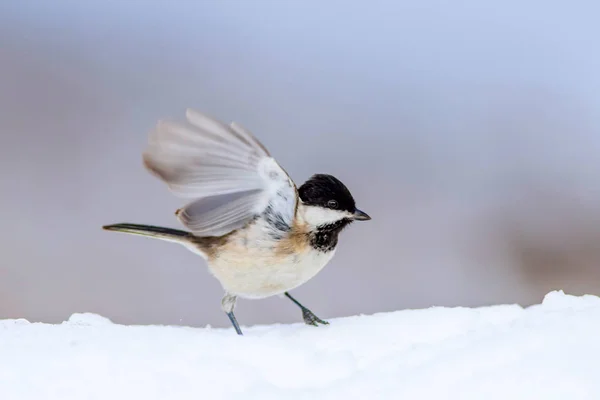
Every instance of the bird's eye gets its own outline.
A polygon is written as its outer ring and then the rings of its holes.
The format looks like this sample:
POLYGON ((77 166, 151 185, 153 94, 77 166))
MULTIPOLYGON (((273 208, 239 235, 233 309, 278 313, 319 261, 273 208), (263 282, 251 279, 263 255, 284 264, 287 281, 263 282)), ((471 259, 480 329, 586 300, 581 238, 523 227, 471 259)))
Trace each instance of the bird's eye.
POLYGON ((327 205, 329 208, 333 208, 334 209, 338 207, 338 202, 335 200, 329 200, 327 204, 327 205))

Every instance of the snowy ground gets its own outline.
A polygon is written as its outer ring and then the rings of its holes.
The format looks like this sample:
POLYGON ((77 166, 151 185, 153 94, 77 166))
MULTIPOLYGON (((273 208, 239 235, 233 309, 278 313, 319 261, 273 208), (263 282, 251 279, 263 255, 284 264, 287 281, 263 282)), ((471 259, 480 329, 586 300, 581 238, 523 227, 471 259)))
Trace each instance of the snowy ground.
POLYGON ((455 308, 437 308, 333 319, 330 326, 317 328, 300 325, 246 327, 244 337, 237 337, 231 329, 203 329, 163 326, 121 326, 95 315, 78 313, 60 325, 30 323, 24 320, 0 320, 0 400, 100 399, 122 400, 185 399, 368 399, 545 399, 600 399, 600 298, 592 296, 575 297, 554 291, 545 297, 543 304, 525 309, 509 305, 475 309, 455 308))

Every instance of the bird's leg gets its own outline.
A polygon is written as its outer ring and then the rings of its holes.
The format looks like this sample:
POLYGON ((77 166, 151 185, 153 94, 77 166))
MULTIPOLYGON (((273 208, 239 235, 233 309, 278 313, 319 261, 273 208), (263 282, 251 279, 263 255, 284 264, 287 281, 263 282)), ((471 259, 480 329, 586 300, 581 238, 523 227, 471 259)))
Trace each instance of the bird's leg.
POLYGON ((322 324, 326 325, 329 324, 328 322, 319 318, 310 310, 304 306, 293 297, 287 292, 284 292, 285 296, 287 297, 294 303, 302 310, 303 320, 308 325, 318 326, 318 324, 322 324))
POLYGON ((229 318, 235 330, 238 335, 243 335, 235 316, 233 311, 236 303, 237 297, 228 293, 226 293, 221 302, 222 308, 229 318))

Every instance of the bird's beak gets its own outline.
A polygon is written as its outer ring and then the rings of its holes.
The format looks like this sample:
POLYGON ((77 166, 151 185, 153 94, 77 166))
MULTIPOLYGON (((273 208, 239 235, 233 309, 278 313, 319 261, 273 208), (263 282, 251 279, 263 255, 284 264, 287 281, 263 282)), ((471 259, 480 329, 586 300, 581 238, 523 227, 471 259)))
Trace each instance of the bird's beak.
POLYGON ((362 221, 366 221, 371 219, 371 217, 363 211, 356 209, 353 215, 353 219, 355 220, 362 221))

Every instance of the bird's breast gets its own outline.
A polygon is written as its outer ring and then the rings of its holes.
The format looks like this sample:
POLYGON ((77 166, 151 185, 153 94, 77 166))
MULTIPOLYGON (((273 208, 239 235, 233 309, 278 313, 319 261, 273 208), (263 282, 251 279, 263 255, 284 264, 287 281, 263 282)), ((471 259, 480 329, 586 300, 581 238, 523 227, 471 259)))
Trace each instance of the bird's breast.
POLYGON ((300 229, 292 230, 283 236, 271 235, 267 226, 258 221, 255 225, 231 236, 227 243, 209 261, 209 268, 214 276, 218 279, 227 292, 246 298, 263 298, 279 294, 297 287, 308 281, 324 268, 335 254, 335 248, 328 251, 321 251, 314 248, 310 243, 310 235, 300 229))

